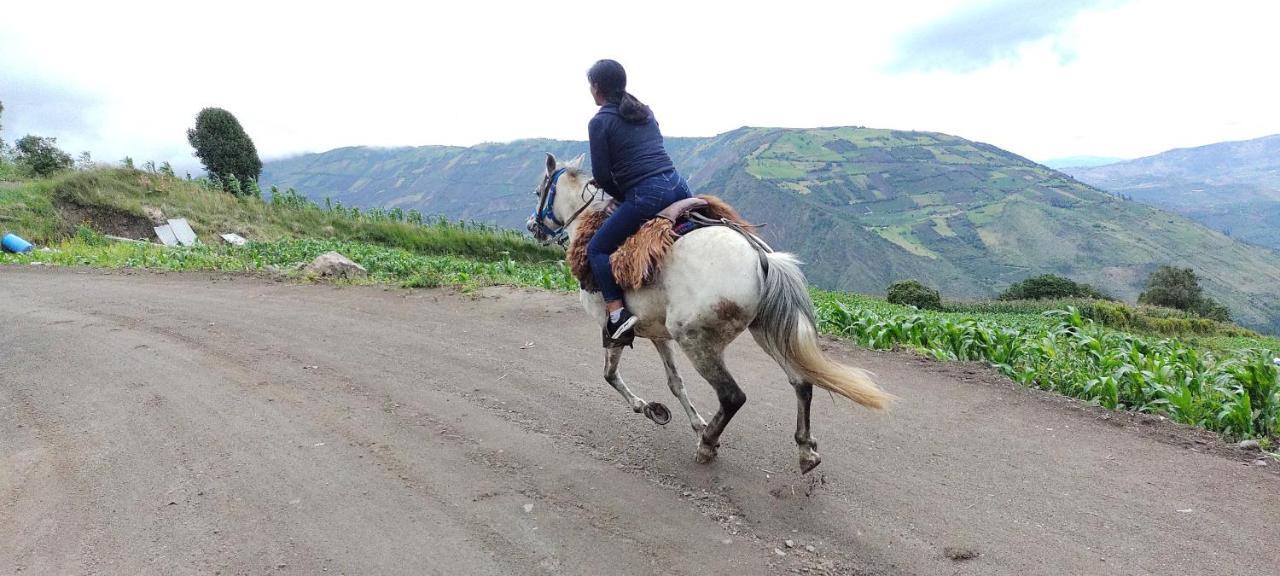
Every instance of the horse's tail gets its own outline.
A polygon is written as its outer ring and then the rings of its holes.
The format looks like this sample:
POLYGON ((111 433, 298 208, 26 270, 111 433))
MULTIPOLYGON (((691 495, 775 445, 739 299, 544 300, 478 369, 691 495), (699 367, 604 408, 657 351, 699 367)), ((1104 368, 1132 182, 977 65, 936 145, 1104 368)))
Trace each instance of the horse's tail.
POLYGON ((814 307, 807 288, 805 278, 795 257, 785 253, 767 253, 767 267, 764 272, 764 287, 760 307, 752 326, 759 342, 776 359, 801 376, 807 382, 845 397, 866 407, 878 410, 887 408, 894 398, 879 388, 868 372, 832 361, 821 350, 818 342, 814 307))

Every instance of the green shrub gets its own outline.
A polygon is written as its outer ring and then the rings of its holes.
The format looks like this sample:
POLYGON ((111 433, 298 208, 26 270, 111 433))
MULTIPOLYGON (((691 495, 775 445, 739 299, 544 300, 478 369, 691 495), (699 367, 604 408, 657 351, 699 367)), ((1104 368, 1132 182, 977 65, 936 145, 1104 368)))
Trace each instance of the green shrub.
POLYGON ((1068 278, 1051 274, 1044 274, 1015 283, 998 296, 998 300, 1032 300, 1074 298, 1090 298, 1102 300, 1107 300, 1111 298, 1087 284, 1078 283, 1068 278))
POLYGON ((1148 277, 1145 291, 1139 295, 1138 303, 1183 310, 1208 319, 1224 322, 1231 322, 1230 310, 1212 298, 1205 296, 1193 269, 1162 266, 1148 277))
POLYGON ((77 226, 75 234, 75 238, 86 245, 91 246, 102 246, 107 244, 107 239, 101 234, 89 227, 82 224, 77 226))
POLYGON ((915 280, 907 280, 894 283, 888 289, 886 298, 889 303, 912 306, 924 310, 941 310, 942 306, 940 293, 935 289, 926 286, 915 280))
POLYGON ((56 138, 27 135, 15 143, 15 158, 17 163, 27 168, 35 175, 42 177, 73 168, 74 163, 72 156, 56 146, 56 138))

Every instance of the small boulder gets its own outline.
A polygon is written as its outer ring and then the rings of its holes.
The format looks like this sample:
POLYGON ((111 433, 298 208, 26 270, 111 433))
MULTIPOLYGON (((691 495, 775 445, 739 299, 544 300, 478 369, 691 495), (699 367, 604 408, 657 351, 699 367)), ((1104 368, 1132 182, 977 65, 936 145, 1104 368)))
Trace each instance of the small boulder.
POLYGON ((151 206, 143 206, 142 209, 145 215, 154 226, 161 226, 166 224, 167 220, 162 210, 159 208, 151 206))
POLYGON ((321 255, 304 268, 305 273, 325 278, 344 278, 348 279, 366 277, 367 273, 366 269, 337 252, 332 251, 321 255))
POLYGON ((1247 450, 1260 450, 1260 445, 1258 441, 1253 439, 1248 439, 1240 442, 1237 445, 1239 448, 1247 450))

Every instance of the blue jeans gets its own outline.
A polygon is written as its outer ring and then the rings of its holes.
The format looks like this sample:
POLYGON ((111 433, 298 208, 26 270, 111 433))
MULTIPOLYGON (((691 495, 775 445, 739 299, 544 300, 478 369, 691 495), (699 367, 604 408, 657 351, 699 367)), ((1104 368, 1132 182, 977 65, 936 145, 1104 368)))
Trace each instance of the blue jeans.
POLYGON ((687 183, 674 170, 645 178, 624 193, 624 199, 588 242, 587 253, 593 275, 606 301, 622 300, 623 292, 614 278, 609 258, 624 241, 637 231, 646 222, 654 217, 661 211, 675 202, 691 196, 687 183))

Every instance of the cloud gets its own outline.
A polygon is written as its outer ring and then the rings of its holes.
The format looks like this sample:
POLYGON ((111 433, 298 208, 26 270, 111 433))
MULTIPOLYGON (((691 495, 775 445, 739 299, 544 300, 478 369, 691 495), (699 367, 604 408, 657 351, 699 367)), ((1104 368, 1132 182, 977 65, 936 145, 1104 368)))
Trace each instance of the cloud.
POLYGON ((4 106, 3 116, 0 120, 0 137, 8 141, 14 141, 28 134, 59 138, 60 143, 68 139, 82 141, 96 139, 102 103, 100 99, 65 85, 60 85, 35 77, 8 77, 0 82, 0 101, 4 106))
POLYGON ((888 73, 925 72, 940 70, 962 73, 973 72, 997 62, 1015 59, 1019 49, 1029 44, 1046 39, 1053 39, 1051 49, 1063 63, 1074 57, 1071 47, 1059 37, 1079 13, 1093 9, 1115 6, 1123 0, 995 0, 987 3, 964 9, 912 31, 898 42, 896 58, 887 67, 888 73))

